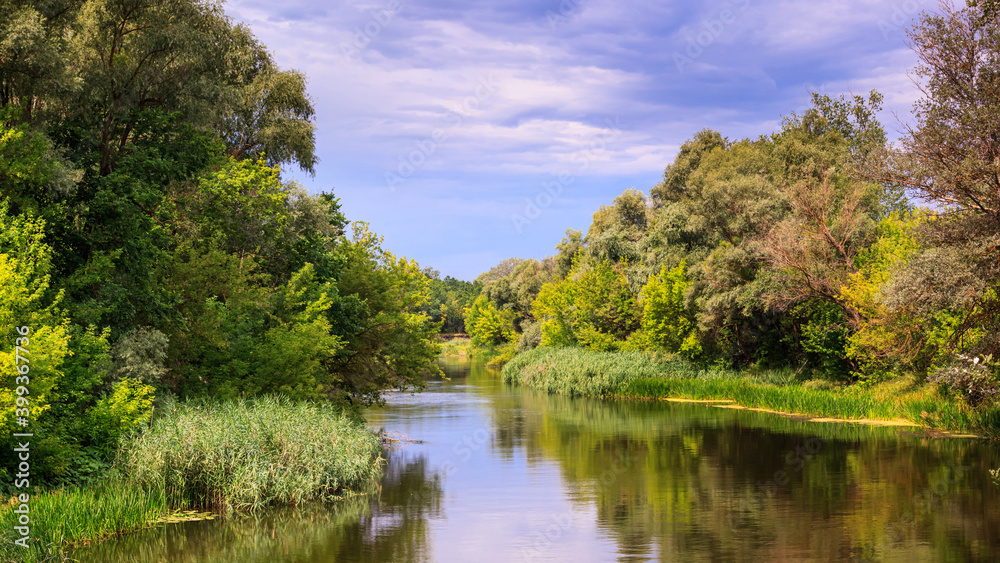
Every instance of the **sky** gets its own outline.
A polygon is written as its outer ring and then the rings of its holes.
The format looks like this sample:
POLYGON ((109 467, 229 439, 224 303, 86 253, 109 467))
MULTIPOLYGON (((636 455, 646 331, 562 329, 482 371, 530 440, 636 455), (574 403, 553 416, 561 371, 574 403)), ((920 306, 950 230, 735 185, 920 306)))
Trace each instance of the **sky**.
POLYGON ((568 228, 587 231, 593 213, 629 187, 647 191, 660 180, 683 142, 703 128, 715 129, 733 141, 779 130, 782 117, 809 109, 811 91, 835 96, 878 89, 886 98, 881 118, 891 137, 897 137, 919 95, 908 73, 917 62, 904 33, 921 12, 936 8, 936 0, 742 0, 701 2, 605 0, 387 0, 326 2, 318 0, 230 0, 225 7, 228 16, 249 26, 283 68, 304 71, 316 110, 316 152, 319 160, 314 177, 288 166, 283 172, 313 193, 333 190, 349 220, 366 222, 384 238, 384 248, 459 279, 471 280, 508 257, 539 258, 552 254, 568 228))

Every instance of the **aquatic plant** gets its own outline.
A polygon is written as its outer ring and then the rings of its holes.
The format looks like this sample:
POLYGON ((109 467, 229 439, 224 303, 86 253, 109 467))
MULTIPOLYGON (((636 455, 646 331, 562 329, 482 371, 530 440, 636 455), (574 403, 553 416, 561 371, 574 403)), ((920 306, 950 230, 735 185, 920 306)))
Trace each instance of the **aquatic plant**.
POLYGON ((357 421, 330 404, 291 401, 281 397, 265 397, 256 400, 206 401, 167 404, 150 429, 123 441, 119 464, 128 478, 145 487, 164 490, 172 506, 206 507, 217 510, 244 509, 253 510, 273 504, 295 505, 310 501, 337 499, 350 492, 365 488, 379 476, 382 465, 380 439, 357 421))

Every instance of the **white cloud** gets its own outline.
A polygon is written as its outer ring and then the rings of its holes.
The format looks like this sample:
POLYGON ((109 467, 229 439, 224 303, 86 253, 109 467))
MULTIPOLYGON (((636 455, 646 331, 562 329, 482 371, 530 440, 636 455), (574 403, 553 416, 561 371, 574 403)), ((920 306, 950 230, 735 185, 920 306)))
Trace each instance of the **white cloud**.
MULTIPOLYGON (((384 173, 395 169, 437 131, 447 135, 404 182, 407 192, 434 199, 434 185, 474 183, 478 202, 493 201, 487 194, 523 184, 535 190, 542 178, 568 171, 583 182, 606 182, 609 199, 640 177, 654 182, 684 141, 701 128, 715 128, 731 138, 752 137, 775 130, 782 116, 806 108, 813 89, 834 95, 877 88, 886 95, 885 124, 894 129, 893 111, 906 118, 916 94, 905 73, 915 59, 902 44, 903 32, 879 26, 915 14, 918 0, 904 0, 896 4, 867 0, 810 3, 787 0, 733 0, 701 4, 616 2, 612 0, 585 0, 568 11, 566 19, 553 26, 538 6, 476 2, 459 5, 431 0, 403 0, 401 11, 375 25, 372 13, 389 5, 388 1, 345 2, 236 0, 227 4, 228 13, 249 24, 282 65, 306 72, 318 111, 320 171, 315 186, 334 184, 360 212, 401 216, 405 198, 385 199, 384 173), (672 55, 686 48, 688 38, 727 9, 736 15, 681 73, 672 55), (356 57, 345 57, 341 47, 354 44, 359 30, 367 40, 356 57), (608 140, 607 118, 620 120, 622 133, 608 140), (493 86, 484 92, 483 79, 493 86)), ((486 212, 479 203, 452 203, 441 207, 472 216, 486 212)), ((483 231, 468 234, 484 244, 499 244, 498 256, 512 254, 483 231)), ((571 206, 595 195, 588 191, 566 194, 571 206)), ((411 226, 391 224, 387 227, 400 240, 411 226)), ((439 253, 443 262, 451 243, 441 243, 439 253)), ((541 241, 538 246, 549 249, 556 241, 541 241)))

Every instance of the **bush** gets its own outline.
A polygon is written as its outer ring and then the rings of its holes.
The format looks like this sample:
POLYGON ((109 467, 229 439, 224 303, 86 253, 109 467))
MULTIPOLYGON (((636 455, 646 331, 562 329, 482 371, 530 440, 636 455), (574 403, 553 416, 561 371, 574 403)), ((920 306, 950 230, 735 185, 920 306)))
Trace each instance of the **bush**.
POLYGON ((1000 384, 992 372, 993 364, 992 357, 987 355, 982 359, 959 354, 953 363, 936 371, 928 377, 927 382, 937 383, 959 396, 968 404, 973 407, 993 402, 1000 393, 1000 384))
POLYGON ((540 345, 542 336, 541 324, 535 321, 527 321, 522 326, 522 332, 519 338, 517 346, 517 353, 525 352, 533 349, 540 345))
POLYGON ((686 264, 683 260, 678 266, 671 270, 663 266, 659 274, 651 275, 648 282, 641 291, 643 311, 641 325, 648 346, 671 353, 679 353, 685 357, 693 359, 701 353, 702 348, 698 338, 698 332, 694 315, 685 309, 685 295, 691 284, 686 274, 686 264))
POLYGON ((168 371, 164 364, 167 359, 168 336, 158 330, 148 327, 139 327, 122 337, 112 348, 112 356, 114 360, 114 380, 134 379, 149 384, 157 384, 168 371))

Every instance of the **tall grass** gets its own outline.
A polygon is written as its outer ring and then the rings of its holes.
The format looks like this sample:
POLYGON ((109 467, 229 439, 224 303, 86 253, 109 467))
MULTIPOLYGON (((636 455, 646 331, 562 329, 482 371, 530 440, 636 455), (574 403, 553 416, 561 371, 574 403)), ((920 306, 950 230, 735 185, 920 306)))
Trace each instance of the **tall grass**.
POLYGON ((13 511, 16 505, 5 506, 0 516, 0 560, 34 562, 64 560, 64 550, 67 545, 91 542, 145 526, 168 512, 165 495, 151 493, 131 483, 110 479, 95 487, 74 487, 42 493, 30 493, 30 543, 27 549, 12 543, 20 536, 13 531, 17 516, 13 511))
POLYGON ((359 422, 343 414, 331 405, 291 401, 283 398, 266 397, 255 400, 168 404, 151 429, 124 442, 119 463, 122 470, 130 480, 147 488, 165 491, 171 505, 209 508, 221 511, 255 509, 274 504, 299 504, 304 502, 337 498, 355 489, 366 487, 381 475, 381 440, 359 422))
POLYGON ((250 401, 168 403, 158 412, 150 428, 123 441, 115 470, 98 485, 30 493, 30 548, 14 545, 15 504, 0 511, 0 561, 48 562, 66 560, 66 549, 147 526, 176 509, 191 507, 210 508, 218 511, 251 510, 274 504, 296 505, 310 501, 340 498, 373 484, 382 471, 381 440, 359 422, 331 405, 309 403, 271 397, 250 401))
POLYGON ((666 372, 694 375, 696 371, 688 364, 665 357, 658 357, 642 352, 596 353, 576 348, 539 348, 518 355, 505 365, 502 372, 504 381, 533 386, 549 392, 570 395, 605 396, 617 394, 624 382, 632 379, 661 377, 666 372))
POLYGON ((519 355, 506 365, 503 371, 504 381, 536 387, 551 393, 605 397, 648 398, 725 399, 746 407, 832 418, 893 420, 904 419, 922 425, 954 431, 973 432, 995 438, 1000 437, 1000 407, 971 408, 950 398, 938 395, 934 387, 904 378, 866 389, 856 386, 834 388, 824 382, 801 382, 792 370, 737 371, 718 368, 701 368, 679 359, 636 352, 601 353, 575 348, 538 348, 519 355))

